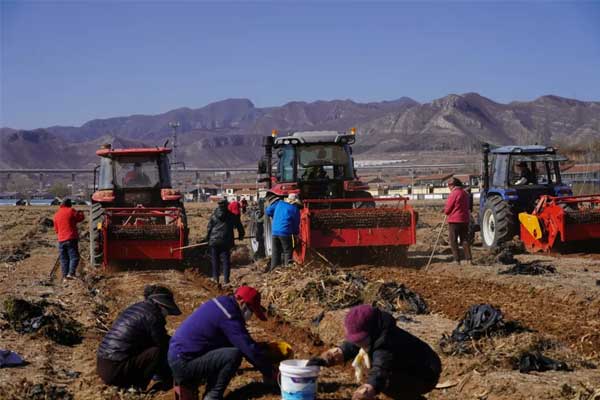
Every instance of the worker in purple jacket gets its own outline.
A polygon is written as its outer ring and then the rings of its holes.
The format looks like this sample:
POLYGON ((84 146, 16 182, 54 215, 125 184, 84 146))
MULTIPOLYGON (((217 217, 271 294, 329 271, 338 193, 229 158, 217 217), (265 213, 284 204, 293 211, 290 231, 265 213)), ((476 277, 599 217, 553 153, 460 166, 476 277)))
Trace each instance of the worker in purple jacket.
POLYGON ((233 296, 220 296, 204 303, 187 318, 176 331, 169 344, 168 360, 176 384, 190 388, 206 383, 205 400, 221 400, 229 383, 238 369, 244 357, 263 374, 265 382, 272 383, 274 376, 273 367, 255 341, 250 337, 245 323, 255 314, 260 320, 266 320, 264 309, 261 305, 260 293, 254 288, 247 286, 240 286, 233 296))

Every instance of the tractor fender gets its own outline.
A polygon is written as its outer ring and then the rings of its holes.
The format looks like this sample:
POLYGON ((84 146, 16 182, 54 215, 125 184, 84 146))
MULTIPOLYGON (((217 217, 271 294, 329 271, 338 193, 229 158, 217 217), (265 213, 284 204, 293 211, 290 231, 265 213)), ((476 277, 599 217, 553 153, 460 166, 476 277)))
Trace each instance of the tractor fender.
POLYGON ((538 217, 534 215, 523 212, 518 214, 518 217, 521 224, 527 231, 531 236, 537 240, 541 239, 543 233, 538 217))

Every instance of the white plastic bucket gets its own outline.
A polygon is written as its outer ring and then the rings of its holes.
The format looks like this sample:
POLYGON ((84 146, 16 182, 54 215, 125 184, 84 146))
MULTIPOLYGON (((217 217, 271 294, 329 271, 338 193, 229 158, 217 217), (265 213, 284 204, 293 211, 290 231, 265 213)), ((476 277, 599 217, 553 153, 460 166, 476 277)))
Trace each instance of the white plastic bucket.
POLYGON ((279 368, 281 375, 280 381, 281 391, 281 398, 284 400, 315 400, 317 389, 317 380, 320 370, 320 366, 306 366, 308 360, 286 360, 281 362, 279 368))

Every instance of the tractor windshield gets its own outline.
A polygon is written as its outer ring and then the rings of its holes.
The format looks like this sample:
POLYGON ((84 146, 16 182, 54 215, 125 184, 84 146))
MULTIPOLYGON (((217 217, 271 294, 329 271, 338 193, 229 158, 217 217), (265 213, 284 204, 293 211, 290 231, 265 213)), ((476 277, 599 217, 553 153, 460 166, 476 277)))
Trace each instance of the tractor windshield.
POLYGON ((313 180, 340 179, 353 179, 353 172, 352 159, 348 153, 347 146, 335 145, 319 145, 310 145, 296 146, 290 145, 284 146, 280 155, 279 171, 281 181, 288 182, 298 180, 308 181, 313 180), (296 163, 296 170, 293 169, 296 163))
POLYGON ((122 188, 148 188, 157 186, 160 182, 160 177, 159 166, 156 160, 149 160, 144 157, 127 157, 114 160, 115 172, 115 185, 122 188))
POLYGON ((541 155, 512 156, 509 171, 509 180, 510 184, 515 186, 528 185, 542 185, 561 184, 559 162, 567 160, 564 157, 551 155, 541 155))

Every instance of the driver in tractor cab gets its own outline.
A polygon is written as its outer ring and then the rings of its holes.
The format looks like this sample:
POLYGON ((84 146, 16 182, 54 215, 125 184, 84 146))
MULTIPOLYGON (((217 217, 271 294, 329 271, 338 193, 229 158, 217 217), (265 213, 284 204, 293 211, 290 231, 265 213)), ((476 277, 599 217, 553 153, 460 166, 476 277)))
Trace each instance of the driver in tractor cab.
POLYGON ((519 185, 536 184, 536 179, 535 175, 529 168, 526 162, 522 161, 517 164, 517 166, 520 171, 520 175, 519 179, 515 182, 515 185, 519 185))
POLYGON ((150 186, 151 184, 150 178, 142 171, 141 163, 137 162, 133 164, 133 169, 126 174, 123 181, 124 186, 132 186, 141 187, 150 186))
MULTIPOLYGON (((302 180, 320 180, 327 179, 328 177, 327 173, 322 165, 312 165, 307 168, 304 172, 302 176, 302 180)), ((317 152, 315 160, 309 164, 319 164, 323 161, 326 161, 327 155, 325 150, 321 148, 317 152)))

